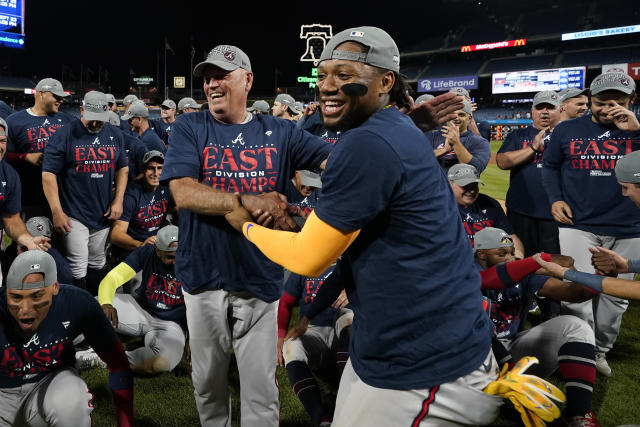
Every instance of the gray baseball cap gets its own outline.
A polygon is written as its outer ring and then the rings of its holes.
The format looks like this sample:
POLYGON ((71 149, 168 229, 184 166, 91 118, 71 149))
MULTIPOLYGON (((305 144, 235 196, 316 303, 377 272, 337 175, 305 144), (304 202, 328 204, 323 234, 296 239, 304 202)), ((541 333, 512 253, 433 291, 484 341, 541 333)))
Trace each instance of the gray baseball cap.
POLYGON ((555 107, 559 107, 561 103, 559 95, 553 91, 542 91, 535 94, 533 101, 533 108, 540 104, 549 104, 555 107))
POLYGON ((107 99, 104 93, 96 91, 90 91, 85 94, 83 101, 83 107, 84 109, 83 118, 88 121, 96 121, 107 122, 109 118, 108 111, 108 106, 107 99))
POLYGON ((305 108, 303 102, 297 101, 295 103, 295 107, 296 109, 299 113, 305 110, 303 109, 305 108))
POLYGON ((166 107, 170 109, 176 109, 176 104, 174 101, 170 99, 167 99, 162 102, 161 106, 166 107))
POLYGON ((487 227, 477 232, 474 236, 474 252, 479 250, 490 249, 508 248, 514 246, 513 241, 507 233, 501 229, 492 227, 487 227))
POLYGON ((123 100, 123 105, 127 106, 128 105, 132 103, 138 99, 136 95, 131 94, 126 96, 125 96, 123 100))
POLYGON ((363 27, 349 28, 337 34, 329 40, 320 57, 319 62, 331 59, 338 59, 362 62, 372 66, 393 71, 398 73, 400 68, 400 55, 397 45, 389 34, 380 28, 365 26, 363 27), (369 48, 366 53, 341 51, 335 49, 344 42, 357 42, 369 48))
POLYGON ((178 242, 178 227, 174 225, 167 225, 159 230, 157 234, 156 248, 163 251, 175 252, 178 246, 172 247, 169 246, 174 242, 178 242))
POLYGON ((628 183, 640 184, 640 151, 635 151, 626 155, 618 161, 615 167, 615 173, 617 181, 628 183))
POLYGON ((558 94, 561 102, 563 102, 569 99, 577 97, 581 95, 583 95, 587 96, 589 92, 589 89, 569 88, 568 88, 561 90, 558 94))
POLYGON ((0 126, 4 128, 5 135, 8 128, 8 126, 6 122, 3 118, 0 117, 0 126))
POLYGON ((634 81, 628 74, 617 72, 610 73, 604 73, 599 75, 591 82, 590 89, 591 95, 595 95, 604 91, 610 90, 614 90, 622 92, 625 94, 629 95, 635 92, 636 86, 634 81))
POLYGON ((297 172, 300 174, 301 184, 305 186, 313 187, 318 188, 322 188, 322 184, 320 175, 310 171, 306 170, 301 170, 297 172))
POLYGON ((64 97, 70 96, 66 93, 65 93, 62 86, 61 82, 55 79, 51 78, 47 78, 40 80, 37 84, 35 88, 36 92, 42 91, 46 92, 50 92, 57 96, 64 97))
POLYGON ((108 103, 116 104, 116 100, 114 95, 109 93, 108 93, 106 94, 105 94, 108 103))
POLYGON ((112 111, 108 111, 108 123, 109 123, 114 126, 119 127, 121 122, 120 118, 116 113, 112 111))
POLYGON ((449 92, 451 92, 455 93, 460 96, 467 97, 465 98, 470 98, 470 95, 467 89, 462 87, 454 87, 449 90, 449 92))
POLYGON ((476 182, 484 185, 484 183, 479 179, 479 175, 476 168, 474 166, 467 164, 459 163, 452 166, 448 171, 447 176, 449 181, 453 181, 458 185, 462 187, 476 182))
POLYGON ((38 217, 33 217, 27 220, 25 224, 28 232, 33 236, 42 236, 51 237, 53 233, 53 226, 50 219, 46 217, 42 216, 36 216, 38 217))
POLYGON ((431 99, 435 98, 433 95, 429 94, 423 94, 416 98, 414 102, 415 105, 418 105, 431 99))
POLYGON ((17 256, 11 265, 7 277, 6 288, 18 290, 28 290, 46 287, 52 285, 57 282, 57 271, 55 262, 52 256, 46 252, 39 250, 29 250, 17 256), (39 273, 44 274, 44 280, 39 282, 22 284, 24 279, 28 274, 39 273))
POLYGON ((252 112, 257 110, 262 112, 263 113, 268 113, 269 111, 269 105, 266 101, 262 100, 256 100, 251 107, 247 108, 247 111, 252 112))
POLYGON ((194 76, 202 76, 204 70, 207 65, 213 65, 228 71, 233 71, 239 67, 251 72, 251 65, 248 57, 240 48, 230 45, 219 45, 212 49, 207 56, 206 60, 196 65, 193 71, 194 76))
POLYGON ((285 105, 295 114, 299 113, 296 107, 296 101, 291 95, 282 93, 276 96, 275 101, 285 105))
POLYGON ((463 102, 463 106, 464 105, 462 109, 466 114, 471 115, 473 114, 472 106, 470 102, 469 101, 465 99, 463 102))
POLYGON ((194 99, 189 97, 185 97, 185 98, 180 99, 178 103, 178 111, 181 111, 186 108, 193 108, 198 109, 202 107, 202 105, 197 103, 194 99))
POLYGON ((147 107, 142 100, 135 100, 129 107, 126 113, 122 116, 122 120, 128 120, 132 118, 139 117, 145 118, 149 117, 149 112, 147 107))
POLYGON ((153 150, 146 152, 144 156, 143 157, 143 164, 145 164, 151 161, 151 160, 155 160, 160 159, 162 164, 163 162, 164 164, 164 157, 163 153, 157 150, 153 150))

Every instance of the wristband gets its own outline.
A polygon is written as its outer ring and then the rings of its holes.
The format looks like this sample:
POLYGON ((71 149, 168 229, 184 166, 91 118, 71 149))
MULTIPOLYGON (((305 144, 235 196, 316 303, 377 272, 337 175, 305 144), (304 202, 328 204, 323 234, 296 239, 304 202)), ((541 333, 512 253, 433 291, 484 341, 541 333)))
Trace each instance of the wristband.
POLYGON ((569 281, 578 283, 591 289, 602 294, 603 290, 602 284, 605 277, 592 274, 582 272, 574 270, 566 270, 563 276, 564 279, 569 281))
POLYGON ((640 272, 640 259, 629 259, 628 262, 628 271, 631 272, 636 273, 640 272))
POLYGON ((532 146, 534 145, 529 145, 529 149, 530 147, 531 149, 535 154, 539 154, 543 152, 539 150, 537 150, 537 149, 532 146))

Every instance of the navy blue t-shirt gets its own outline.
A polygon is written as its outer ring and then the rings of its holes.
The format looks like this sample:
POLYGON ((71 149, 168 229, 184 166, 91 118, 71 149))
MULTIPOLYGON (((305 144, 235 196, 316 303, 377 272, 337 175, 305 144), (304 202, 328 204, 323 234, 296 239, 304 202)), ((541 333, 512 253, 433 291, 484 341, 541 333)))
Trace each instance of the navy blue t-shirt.
POLYGON ((144 245, 132 251, 123 262, 137 272, 142 271, 142 281, 134 296, 140 305, 147 311, 161 319, 175 321, 185 326, 186 312, 181 282, 176 276, 173 268, 165 265, 155 252, 155 245, 144 245))
MULTIPOLYGON (((50 137, 64 126, 75 119, 71 116, 62 112, 44 116, 36 116, 29 113, 29 109, 12 114, 7 119, 8 130, 7 152, 19 154, 44 152, 50 137)), ((24 161, 16 164, 23 190, 23 205, 42 205, 47 203, 42 187, 42 168, 24 161)))
POLYGON ((164 144, 160 138, 156 133, 153 128, 150 127, 139 137, 146 147, 148 151, 157 150, 164 154, 166 152, 166 148, 164 144))
MULTIPOLYGON (((324 282, 332 273, 335 267, 335 264, 317 277, 306 277, 295 274, 291 274, 285 285, 284 290, 290 295, 298 299, 298 304, 300 308, 300 317, 306 316, 309 306, 314 300, 318 291, 324 282)), ((332 307, 327 307, 312 319, 310 323, 317 326, 333 326, 334 317, 338 310, 332 307)))
MULTIPOLYGON (((532 162, 527 162, 515 167, 510 170, 510 183, 506 198, 506 204, 507 210, 535 218, 548 220, 552 220, 551 209, 545 189, 542 183, 542 169, 543 153, 536 153, 532 162)), ((540 131, 532 126, 511 130, 497 153, 502 153, 519 150, 532 145, 535 137, 540 131)), ((545 147, 540 151, 544 152, 549 142, 549 134, 545 139, 545 147)))
POLYGON ((625 155, 640 149, 640 131, 632 132, 619 130, 616 126, 607 127, 593 122, 590 114, 560 123, 554 130, 544 156, 544 181, 550 202, 564 200, 572 209, 574 228, 597 234, 618 237, 640 237, 640 209, 628 198, 622 196, 620 187, 616 179, 614 170, 618 160, 625 155), (548 179, 549 171, 553 179, 548 179))
MULTIPOLYGON (((194 178, 203 184, 222 191, 255 194, 274 191, 284 194, 287 185, 296 170, 316 170, 332 149, 332 145, 296 127, 294 122, 265 115, 251 115, 252 119, 246 124, 223 124, 215 120, 209 111, 201 111, 182 115, 174 122, 161 180, 184 177, 194 178)), ((181 210, 179 216, 180 240, 176 263, 176 272, 187 292, 203 289, 224 289, 230 291, 247 290, 266 302, 276 301, 282 294, 282 268, 269 260, 251 243, 229 225, 222 216, 199 215, 187 210, 181 210)))
POLYGON ((144 156, 148 150, 147 146, 138 138, 126 133, 120 131, 123 136, 125 151, 129 160, 129 180, 133 180, 142 172, 144 167, 143 160, 144 156))
POLYGON ((307 214, 311 213, 315 207, 318 198, 319 190, 315 190, 311 195, 306 197, 299 192, 295 184, 291 180, 288 185, 284 194, 286 196, 289 203, 291 205, 299 207, 307 214))
POLYGON ((158 136, 162 140, 165 145, 168 145, 168 141, 171 130, 172 123, 166 123, 160 118, 156 119, 149 120, 150 125, 158 136))
MULTIPOLYGON (((0 214, 7 216, 16 214, 21 212, 21 183, 18 174, 14 168, 5 161, 0 161, 0 214)), ((4 224, 0 221, 0 229, 4 224)))
POLYGON ((37 382, 50 373, 66 367, 73 367, 75 363, 75 349, 72 340, 82 333, 88 343, 98 352, 114 347, 118 337, 99 304, 89 293, 74 286, 61 284, 58 294, 54 296, 48 314, 34 335, 26 338, 18 332, 19 328, 13 317, 8 311, 5 291, 0 292, 0 353, 0 389, 18 387, 24 384, 37 382))
POLYGON ((490 141, 491 135, 491 124, 487 121, 481 121, 476 123, 479 133, 480 131, 480 136, 485 139, 485 140, 490 141))
MULTIPOLYGON (((487 165, 491 156, 491 149, 487 140, 468 130, 467 132, 460 134, 460 140, 462 144, 469 152, 473 156, 469 164, 475 167, 479 174, 483 172, 487 165)), ((454 165, 460 163, 454 150, 452 150, 438 157, 438 161, 445 173, 454 165)), ((441 130, 433 130, 425 134, 433 149, 443 148, 445 144, 445 139, 442 134, 441 130)))
POLYGON ((123 211, 120 221, 128 222, 127 234, 134 239, 142 242, 151 236, 156 235, 158 231, 165 223, 167 214, 170 204, 170 193, 168 188, 163 185, 159 185, 155 191, 145 191, 143 185, 139 182, 129 182, 124 196, 123 211))
POLYGON ((448 382, 472 372, 480 365, 489 352, 492 326, 483 310, 479 274, 473 267, 473 254, 461 221, 451 219, 459 216, 456 202, 451 189, 424 135, 408 117, 392 106, 375 113, 362 125, 344 133, 332 152, 322 177, 323 184, 315 210, 316 215, 331 226, 346 231, 361 230, 359 235, 347 250, 341 262, 342 268, 351 270, 354 286, 347 294, 355 315, 349 353, 355 371, 363 381, 374 387, 397 389, 421 389, 448 382), (366 164, 362 159, 366 152, 366 164))
POLYGON ((53 135, 46 148, 43 171, 52 173, 58 176, 59 195, 63 211, 69 216, 94 229, 103 229, 109 227, 109 220, 104 216, 112 200, 112 186, 118 169, 127 166, 128 161, 124 148, 122 133, 107 122, 98 134, 89 133, 80 120, 75 120, 53 135))
POLYGON ((322 120, 318 111, 310 116, 306 117, 304 123, 302 124, 302 128, 312 134, 320 137, 327 142, 334 144, 340 139, 341 133, 340 131, 335 132, 327 129, 323 126, 322 120))
POLYGON ((69 262, 58 250, 53 247, 50 247, 47 252, 52 256, 56 264, 57 275, 57 279, 59 283, 64 284, 72 284, 72 274, 70 268, 69 262))
POLYGON ((473 204, 466 208, 462 206, 458 205, 461 218, 471 245, 473 246, 474 240, 474 235, 481 230, 488 227, 493 227, 501 229, 510 235, 515 233, 513 227, 509 222, 501 206, 498 201, 484 194, 479 194, 477 199, 473 204))
POLYGON ((129 124, 128 120, 124 120, 121 116, 120 118, 120 130, 124 133, 132 136, 136 138, 138 137, 138 136, 137 132, 133 131, 130 124, 129 124))

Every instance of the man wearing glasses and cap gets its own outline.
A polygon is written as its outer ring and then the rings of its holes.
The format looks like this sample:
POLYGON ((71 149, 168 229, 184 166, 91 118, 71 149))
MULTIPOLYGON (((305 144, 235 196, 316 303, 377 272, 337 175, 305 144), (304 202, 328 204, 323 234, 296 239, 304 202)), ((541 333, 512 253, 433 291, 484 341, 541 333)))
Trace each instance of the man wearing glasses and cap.
POLYGON ((52 212, 55 231, 62 233, 66 255, 69 260, 75 285, 96 293, 105 263, 105 246, 111 220, 119 219, 123 210, 123 199, 127 182, 128 162, 124 147, 122 134, 112 126, 104 123, 108 120, 108 101, 102 92, 91 91, 85 95, 81 109, 81 119, 73 122, 51 140, 46 149, 42 175, 43 188, 52 212), (115 193, 111 189, 115 181, 115 193))
POLYGON ((60 106, 69 95, 65 92, 61 83, 53 78, 45 78, 36 84, 34 105, 30 108, 13 114, 7 117, 8 132, 7 153, 7 159, 18 171, 22 185, 22 202, 23 210, 28 217, 35 215, 43 215, 50 216, 50 211, 45 201, 41 179, 41 166, 43 161, 45 148, 51 136, 62 127, 74 120, 71 116, 59 111, 60 106))

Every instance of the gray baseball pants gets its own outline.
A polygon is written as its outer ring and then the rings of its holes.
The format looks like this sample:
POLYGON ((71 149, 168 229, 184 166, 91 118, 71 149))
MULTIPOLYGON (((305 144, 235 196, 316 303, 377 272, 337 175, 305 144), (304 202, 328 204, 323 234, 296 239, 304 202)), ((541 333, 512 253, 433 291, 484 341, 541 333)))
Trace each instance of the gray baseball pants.
POLYGON ((79 279, 86 276, 88 267, 95 269, 100 269, 106 264, 105 247, 109 232, 109 228, 98 230, 89 228, 78 220, 69 217, 72 227, 71 231, 63 236, 63 241, 73 278, 79 279))

